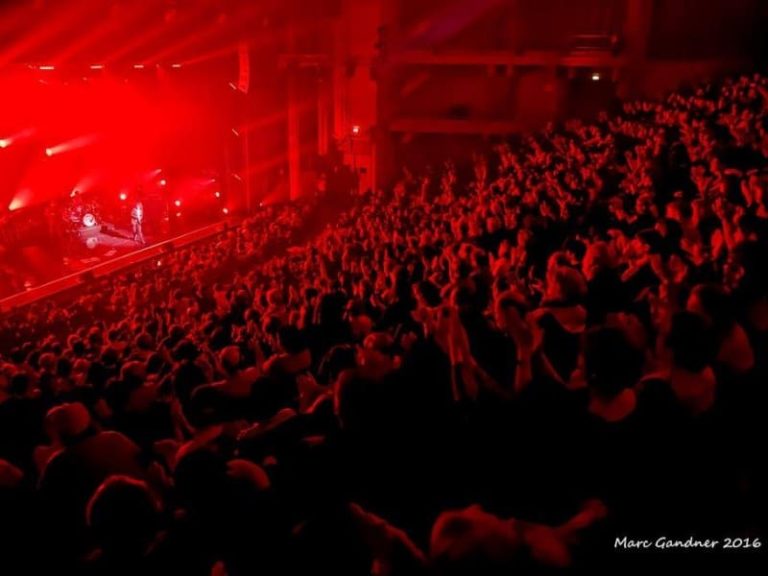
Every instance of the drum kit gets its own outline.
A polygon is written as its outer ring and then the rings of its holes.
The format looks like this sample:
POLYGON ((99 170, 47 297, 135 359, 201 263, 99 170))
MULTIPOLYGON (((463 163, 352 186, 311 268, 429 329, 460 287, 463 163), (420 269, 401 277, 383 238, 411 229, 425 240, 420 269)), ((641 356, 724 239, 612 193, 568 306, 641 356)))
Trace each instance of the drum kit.
MULTIPOLYGON (((73 235, 79 235, 97 230, 98 226, 102 223, 102 220, 98 204, 94 199, 88 198, 84 198, 79 194, 73 194, 65 210, 64 218, 69 233, 73 235)), ((86 245, 93 250, 98 244, 98 239, 97 235, 89 235, 86 239, 86 245)))
POLYGON ((66 220, 71 223, 73 228, 81 228, 79 227, 91 228, 97 225, 99 221, 99 211, 96 202, 92 200, 84 201, 77 201, 78 196, 67 208, 66 213, 66 220))

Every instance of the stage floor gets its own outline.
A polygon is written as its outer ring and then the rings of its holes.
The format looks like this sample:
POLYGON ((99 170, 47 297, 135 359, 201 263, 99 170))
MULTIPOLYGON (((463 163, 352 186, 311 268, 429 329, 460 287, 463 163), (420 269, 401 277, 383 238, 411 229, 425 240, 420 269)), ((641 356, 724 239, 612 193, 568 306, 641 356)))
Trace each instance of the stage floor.
POLYGON ((7 250, 0 254, 0 266, 13 275, 14 285, 0 287, 0 298, 7 297, 14 293, 31 289, 66 275, 73 274, 141 249, 147 246, 166 239, 145 235, 146 244, 142 245, 133 241, 131 230, 108 225, 89 227, 83 227, 65 236, 55 239, 47 239, 38 243, 26 246, 16 251, 7 250))
POLYGON ((146 236, 144 246, 134 241, 130 230, 103 224, 102 226, 84 227, 77 231, 78 242, 63 257, 63 262, 67 273, 72 273, 127 253, 144 247, 153 243, 153 237, 146 236))
MULTIPOLYGON (((110 226, 95 226, 90 228, 83 227, 78 231, 77 235, 83 246, 88 249, 81 258, 91 261, 95 259, 99 260, 104 257, 110 258, 119 253, 140 248, 144 246, 134 241, 132 236, 132 231, 110 226)), ((152 237, 145 236, 145 245, 152 244, 152 237)))
POLYGON ((56 251, 50 246, 34 246, 23 249, 15 258, 26 257, 26 270, 35 272, 37 278, 46 278, 6 295, 0 294, 0 313, 70 290, 94 278, 108 275, 163 255, 171 248, 176 249, 210 238, 227 230, 233 223, 229 220, 223 220, 170 237, 147 239, 147 245, 139 245, 132 240, 131 233, 125 229, 105 228, 94 228, 79 231, 71 236, 76 246, 62 246, 56 251))

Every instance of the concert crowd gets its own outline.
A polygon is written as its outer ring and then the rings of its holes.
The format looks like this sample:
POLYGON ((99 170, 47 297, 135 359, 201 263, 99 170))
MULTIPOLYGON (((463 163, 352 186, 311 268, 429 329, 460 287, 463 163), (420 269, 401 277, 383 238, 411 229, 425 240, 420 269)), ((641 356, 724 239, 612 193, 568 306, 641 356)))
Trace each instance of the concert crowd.
MULTIPOLYGON (((760 438, 765 438, 765 387, 768 356, 768 173, 768 78, 756 73, 673 93, 663 101, 633 101, 591 123, 572 120, 402 179, 392 190, 365 193, 313 234, 308 232, 320 199, 268 207, 216 239, 173 253, 138 269, 94 282, 81 292, 11 312, 0 319, 0 539, 4 573, 165 574, 493 575, 577 572, 626 561, 613 550, 616 536, 760 538, 767 485, 760 438)), ((762 555, 764 550, 742 550, 741 560, 762 555)), ((631 561, 652 563, 656 557, 648 553, 631 561)))

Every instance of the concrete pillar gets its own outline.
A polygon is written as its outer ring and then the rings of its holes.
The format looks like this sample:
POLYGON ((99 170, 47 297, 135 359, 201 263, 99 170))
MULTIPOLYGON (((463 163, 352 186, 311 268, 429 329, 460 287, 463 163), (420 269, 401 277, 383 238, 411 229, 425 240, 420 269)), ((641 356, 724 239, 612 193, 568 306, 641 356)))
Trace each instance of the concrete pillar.
POLYGON ((618 86, 618 96, 622 99, 634 98, 640 96, 643 83, 643 77, 647 60, 648 39, 653 15, 653 2, 646 0, 627 0, 626 11, 623 33, 623 50, 627 60, 627 65, 622 74, 618 86))
POLYGON ((376 124, 377 128, 372 148, 374 157, 373 184, 374 188, 384 188, 389 186, 399 175, 394 156, 394 136, 390 130, 391 122, 395 120, 393 104, 399 99, 394 79, 395 75, 394 67, 389 60, 392 51, 397 49, 401 41, 401 32, 397 26, 399 19, 399 0, 379 0, 379 24, 386 27, 384 38, 386 45, 384 57, 381 61, 376 76, 376 83, 377 103, 376 110, 377 120, 376 124))
POLYGON ((324 71, 317 84, 318 95, 317 114, 317 124, 318 128, 317 132, 318 138, 317 149, 318 155, 324 156, 328 153, 331 135, 330 132, 330 87, 324 71))
POLYGON ((347 47, 344 43, 344 37, 342 33, 344 29, 341 21, 337 19, 334 25, 334 39, 333 56, 331 72, 331 76, 333 103, 333 136, 338 141, 346 136, 347 115, 346 110, 346 100, 347 96, 346 83, 346 67, 345 63, 347 47))
POLYGON ((288 95, 287 128, 289 192, 289 196, 290 200, 297 200, 301 195, 301 153, 299 116, 300 112, 299 103, 298 78, 297 76, 299 72, 296 68, 288 71, 288 95))
POLYGON ((243 174, 246 204, 246 211, 249 215, 253 209, 253 194, 252 183, 253 177, 249 168, 250 164, 250 145, 249 130, 240 127, 240 133, 242 141, 243 157, 243 174))

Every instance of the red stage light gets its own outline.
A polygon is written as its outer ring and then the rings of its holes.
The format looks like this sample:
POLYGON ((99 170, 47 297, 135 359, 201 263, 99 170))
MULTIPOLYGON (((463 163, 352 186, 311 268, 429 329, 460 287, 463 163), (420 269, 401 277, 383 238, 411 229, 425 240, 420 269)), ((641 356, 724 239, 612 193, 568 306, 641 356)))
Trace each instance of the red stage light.
POLYGON ((183 66, 181 64, 175 63, 177 64, 172 64, 170 68, 179 69, 183 66))
POLYGON ((8 205, 8 210, 11 211, 17 210, 29 205, 32 198, 32 192, 29 188, 18 191, 11 200, 8 205))
POLYGON ((226 207, 222 209, 222 212, 224 215, 228 215, 229 213, 228 207, 227 209, 226 207))
POLYGON ((597 72, 593 72, 591 76, 591 79, 594 81, 599 81, 601 77, 599 73, 597 72))
POLYGON ((39 70, 44 71, 50 71, 55 70, 55 66, 51 65, 41 65, 40 67, 39 65, 39 70))
POLYGON ((50 157, 51 156, 62 153, 80 149, 93 144, 96 140, 95 135, 86 135, 56 145, 45 149, 45 154, 50 157))
POLYGON ((218 191, 217 190, 214 194, 214 195, 217 199, 221 197, 221 193, 218 191))
POLYGON ((352 134, 356 135, 359 134, 360 130, 360 126, 358 125, 353 125, 352 128, 352 134))
POLYGON ((159 182, 159 184, 161 187, 165 187, 167 185, 167 181, 165 179, 161 179, 159 182))
POLYGON ((176 207, 180 207, 181 205, 181 200, 175 200, 175 202, 174 203, 176 207))
POLYGON ((240 134, 236 128, 232 128, 232 133, 237 137, 239 137, 240 134))
POLYGON ((0 149, 6 148, 10 146, 16 142, 25 138, 27 138, 33 134, 35 130, 29 128, 13 134, 12 134, 0 139, 0 149))
POLYGON ((127 195, 125 192, 121 192, 119 195, 120 200, 123 201, 127 200, 127 195))
POLYGON ((180 218, 182 214, 181 212, 177 212, 176 215, 177 218, 180 218))
POLYGON ((92 70, 101 70, 105 67, 104 66, 103 64, 93 64, 95 65, 91 65, 90 68, 92 70))
POLYGON ((135 69, 144 69, 144 64, 136 64, 132 67, 135 69))

